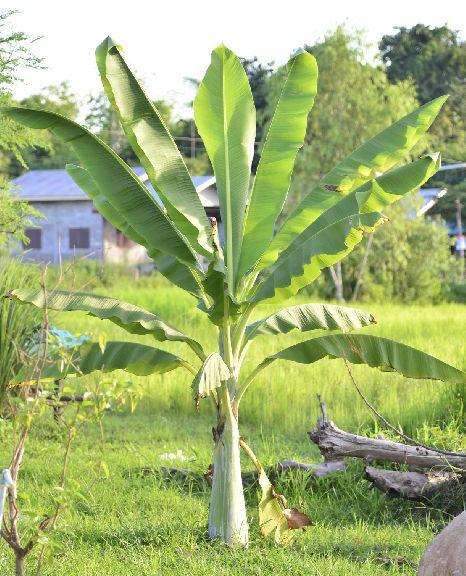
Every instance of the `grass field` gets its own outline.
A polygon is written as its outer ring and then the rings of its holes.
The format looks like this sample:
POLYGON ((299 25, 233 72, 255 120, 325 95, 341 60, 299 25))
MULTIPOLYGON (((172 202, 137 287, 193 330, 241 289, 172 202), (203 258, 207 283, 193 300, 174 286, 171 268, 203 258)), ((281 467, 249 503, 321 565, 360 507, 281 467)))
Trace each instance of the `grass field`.
MULTIPOLYGON (((71 477, 80 481, 83 497, 63 516, 58 535, 60 549, 43 573, 51 576, 150 575, 259 575, 354 576, 415 574, 415 567, 429 539, 450 519, 449 513, 435 503, 428 505, 389 499, 372 489, 362 477, 362 464, 353 463, 348 473, 315 480, 298 473, 282 476, 278 487, 294 506, 299 506, 314 519, 315 525, 299 536, 291 547, 280 548, 260 538, 257 519, 257 485, 246 488, 252 536, 248 551, 233 551, 206 540, 206 530, 209 490, 204 482, 165 481, 152 471, 166 464, 159 455, 180 450, 191 460, 172 464, 202 474, 210 463, 212 415, 207 404, 196 413, 192 401, 189 376, 176 370, 168 375, 144 379, 144 396, 135 414, 109 414, 105 420, 104 457, 111 475, 105 480, 95 470, 100 457, 100 431, 91 427, 78 439, 71 463, 71 477)), ((264 464, 272 464, 285 457, 317 462, 319 453, 307 440, 306 431, 313 425, 319 412, 315 395, 320 392, 334 421, 346 429, 375 432, 375 423, 354 390, 340 361, 323 361, 312 367, 281 363, 263 372, 244 398, 241 415, 242 432, 264 464)), ((421 439, 454 449, 464 448, 462 400, 466 397, 464 389, 444 384, 410 380, 364 368, 354 368, 354 374, 366 394, 387 417, 421 439)), ((466 306, 456 305, 427 306, 365 305, 376 317, 380 324, 365 330, 401 340, 418 347, 460 367, 465 367, 466 306)), ((61 460, 59 428, 48 415, 39 425, 30 441, 21 487, 30 494, 32 509, 46 512, 50 490, 57 477, 61 460)), ((108 289, 106 293, 152 309, 186 332, 196 335, 207 348, 216 336, 199 311, 193 310, 190 299, 162 282, 155 287, 141 287, 132 291, 126 286, 108 289)), ((77 333, 106 334, 109 340, 127 336, 115 326, 77 314, 54 315, 53 323, 77 333)), ((267 354, 303 337, 294 335, 288 338, 261 337, 255 341, 248 364, 251 368, 267 354)), ((11 574, 11 557, 5 546, 0 543, 0 573, 11 574)), ((1 463, 9 456, 8 431, 1 439, 1 463)), ((184 347, 160 345, 181 354, 184 347)), ((133 338, 150 344, 150 338, 133 338)), ((32 558, 30 572, 34 575, 32 558)))

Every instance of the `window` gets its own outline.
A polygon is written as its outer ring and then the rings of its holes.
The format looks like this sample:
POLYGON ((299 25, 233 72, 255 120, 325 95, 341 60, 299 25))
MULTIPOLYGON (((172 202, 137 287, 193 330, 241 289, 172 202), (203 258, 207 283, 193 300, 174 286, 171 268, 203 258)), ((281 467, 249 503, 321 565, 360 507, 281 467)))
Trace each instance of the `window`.
POLYGON ((89 249, 90 245, 90 232, 89 228, 69 228, 69 249, 89 249))
POLYGON ((28 238, 29 242, 23 242, 23 248, 28 249, 33 249, 40 250, 42 247, 42 229, 38 228, 26 228, 25 232, 25 236, 28 238))

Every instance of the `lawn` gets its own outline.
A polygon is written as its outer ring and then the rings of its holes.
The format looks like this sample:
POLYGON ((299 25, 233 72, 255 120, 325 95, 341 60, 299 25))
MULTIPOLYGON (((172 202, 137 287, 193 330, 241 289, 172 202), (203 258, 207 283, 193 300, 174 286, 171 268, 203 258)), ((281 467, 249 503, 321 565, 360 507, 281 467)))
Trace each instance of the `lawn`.
MULTIPOLYGON (((209 490, 200 477, 210 463, 212 414, 206 402, 197 413, 191 395, 189 375, 176 370, 170 374, 142 379, 145 394, 135 413, 107 414, 105 421, 105 437, 102 445, 99 429, 91 427, 78 439, 71 463, 71 477, 80 482, 82 495, 61 519, 55 560, 44 569, 46 575, 155 575, 206 574, 247 575, 292 574, 350 576, 415 574, 415 566, 428 541, 451 517, 438 506, 389 499, 374 490, 370 490, 359 463, 352 464, 348 472, 317 480, 298 473, 283 476, 278 485, 292 506, 298 506, 311 516, 316 525, 297 537, 293 545, 281 549, 260 538, 257 519, 258 485, 248 485, 247 494, 252 538, 248 551, 234 551, 206 540, 206 530, 209 490), (179 450, 190 459, 167 464, 194 471, 193 481, 163 480, 156 470, 168 463, 159 456, 179 450), (103 454, 110 476, 104 479, 97 467, 103 454)), ((376 430, 374 421, 355 392, 341 362, 324 360, 313 367, 281 363, 263 372, 245 396, 241 416, 242 432, 266 466, 286 457, 315 462, 320 457, 305 435, 318 417, 317 393, 322 394, 330 415, 340 427, 372 433, 376 430)), ((424 441, 434 441, 453 449, 461 448, 464 389, 444 384, 410 380, 364 368, 354 368, 354 375, 367 395, 387 417, 424 441)), ((459 367, 465 367, 466 306, 457 305, 425 306, 365 305, 377 318, 379 325, 366 329, 419 347, 459 367)), ((35 511, 46 512, 50 490, 57 477, 61 460, 59 428, 48 414, 36 429, 28 447, 28 453, 21 480, 35 511)), ((199 310, 193 310, 189 297, 159 281, 155 287, 142 284, 136 291, 123 284, 104 292, 152 309, 188 333, 195 334, 207 348, 216 335, 199 310)), ((118 327, 78 314, 54 315, 53 323, 77 333, 106 334, 109 340, 127 337, 118 327)), ((265 355, 304 336, 277 338, 263 336, 254 342, 249 361, 250 367, 265 355)), ((0 544, 0 572, 11 573, 11 557, 5 546, 0 544)), ((1 462, 8 458, 8 430, 1 440, 1 462)), ((160 346, 182 354, 182 345, 160 346)), ((150 337, 133 339, 150 343, 150 337)), ((257 315, 268 313, 264 307, 257 315)))

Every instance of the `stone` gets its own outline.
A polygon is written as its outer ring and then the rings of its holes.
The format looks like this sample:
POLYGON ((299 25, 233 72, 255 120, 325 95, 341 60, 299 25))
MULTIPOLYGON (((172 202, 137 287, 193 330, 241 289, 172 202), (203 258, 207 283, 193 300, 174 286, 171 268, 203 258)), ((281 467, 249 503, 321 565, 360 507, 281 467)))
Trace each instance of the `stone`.
POLYGON ((436 536, 428 547, 421 560, 417 576, 466 576, 466 510, 459 515, 436 536))

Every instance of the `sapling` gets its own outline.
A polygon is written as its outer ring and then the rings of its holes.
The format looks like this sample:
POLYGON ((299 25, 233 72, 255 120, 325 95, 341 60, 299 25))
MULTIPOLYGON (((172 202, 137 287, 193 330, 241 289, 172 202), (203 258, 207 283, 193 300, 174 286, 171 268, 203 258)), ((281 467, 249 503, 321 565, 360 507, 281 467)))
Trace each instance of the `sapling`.
MULTIPOLYGON (((65 509, 71 506, 77 497, 81 497, 79 485, 69 477, 69 466, 73 445, 80 432, 91 422, 98 423, 102 433, 102 419, 109 408, 118 409, 129 404, 133 410, 139 394, 138 388, 131 383, 105 380, 100 381, 82 395, 77 403, 75 397, 63 395, 71 390, 62 386, 57 389, 55 381, 46 378, 47 367, 58 366, 65 381, 77 347, 81 346, 86 338, 78 338, 49 326, 48 308, 45 304, 42 325, 37 339, 31 338, 21 351, 22 369, 13 371, 14 378, 10 380, 5 396, 8 431, 1 430, 3 446, 10 439, 12 446, 9 468, 5 468, 0 475, 0 535, 15 554, 15 576, 24 576, 26 559, 33 551, 39 550, 35 575, 40 576, 47 551, 52 554, 56 547, 54 535, 59 517, 65 509), (49 405, 54 409, 54 414, 58 414, 56 420, 63 433, 63 450, 62 461, 56 486, 50 486, 54 495, 49 511, 44 517, 24 510, 24 504, 28 499, 27 493, 20 485, 20 472, 27 455, 27 445, 36 424, 42 421, 48 412, 49 405)), ((41 290, 46 300, 47 291, 43 277, 41 290)), ((107 467, 102 459, 98 466, 106 473, 107 467)))
MULTIPOLYGON (((113 322, 132 334, 147 335, 158 341, 182 342, 194 352, 196 363, 149 345, 123 341, 108 341, 104 348, 93 342, 78 349, 68 371, 84 375, 95 370, 123 369, 137 375, 159 374, 181 367, 193 373, 193 391, 197 401, 208 397, 215 410, 212 490, 209 517, 209 535, 231 545, 248 545, 248 528, 240 465, 241 446, 258 469, 262 494, 259 510, 261 531, 281 542, 289 540, 290 530, 310 523, 302 513, 288 509, 284 498, 275 491, 253 451, 240 436, 238 421, 241 400, 257 375, 273 362, 286 360, 309 365, 324 358, 343 358, 349 362, 398 372, 409 378, 428 378, 451 382, 465 382, 464 372, 418 350, 385 338, 351 332, 374 323, 374 316, 361 310, 328 304, 304 304, 284 308, 267 317, 250 322, 260 302, 278 305, 318 278, 322 270, 339 263, 362 239, 386 221, 382 211, 389 205, 418 188, 440 168, 439 154, 426 155, 408 164, 405 159, 431 126, 447 97, 439 97, 407 115, 372 138, 335 166, 277 226, 288 192, 296 155, 304 140, 308 116, 317 92, 317 64, 310 52, 296 52, 287 65, 278 102, 263 143, 256 173, 251 174, 255 134, 255 109, 247 76, 237 56, 223 45, 216 48, 194 102, 194 119, 214 170, 219 199, 223 235, 218 233, 219 222, 209 222, 181 155, 160 114, 126 64, 120 47, 108 38, 96 49, 97 64, 105 91, 130 142, 162 204, 118 155, 102 140, 78 124, 56 113, 15 107, 3 110, 9 117, 30 128, 48 129, 57 137, 70 144, 81 165, 67 165, 68 173, 93 201, 98 212, 129 239, 145 247, 161 275, 188 292, 218 331, 218 348, 206 351, 194 336, 187 335, 152 312, 115 299, 83 293, 56 291, 44 294, 39 290, 14 290, 10 296, 17 301, 61 311, 84 311, 92 316, 113 322), (251 372, 244 375, 244 361, 255 338, 292 332, 327 331, 268 356, 251 372)), ((49 367, 47 376, 60 378, 60 367, 49 367)))

